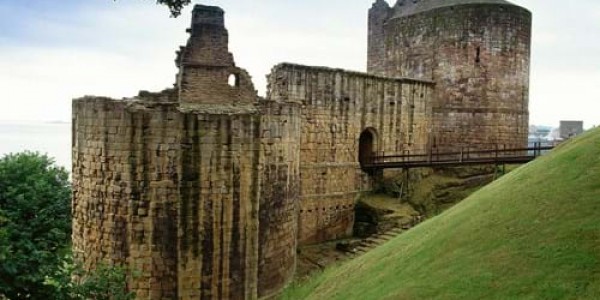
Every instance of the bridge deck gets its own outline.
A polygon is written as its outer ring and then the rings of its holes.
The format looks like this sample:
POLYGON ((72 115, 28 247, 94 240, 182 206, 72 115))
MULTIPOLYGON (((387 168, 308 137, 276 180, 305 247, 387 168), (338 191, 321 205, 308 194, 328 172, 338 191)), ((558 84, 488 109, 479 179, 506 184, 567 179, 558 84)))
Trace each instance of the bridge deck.
POLYGON ((508 149, 479 150, 475 151, 463 150, 459 152, 453 152, 439 153, 432 151, 425 154, 413 154, 395 155, 373 156, 361 165, 363 169, 372 170, 395 168, 402 168, 406 169, 410 168, 431 167, 446 167, 466 165, 487 164, 499 164, 526 163, 540 156, 549 150, 553 149, 553 147, 546 147, 536 144, 536 146, 528 148, 508 149))

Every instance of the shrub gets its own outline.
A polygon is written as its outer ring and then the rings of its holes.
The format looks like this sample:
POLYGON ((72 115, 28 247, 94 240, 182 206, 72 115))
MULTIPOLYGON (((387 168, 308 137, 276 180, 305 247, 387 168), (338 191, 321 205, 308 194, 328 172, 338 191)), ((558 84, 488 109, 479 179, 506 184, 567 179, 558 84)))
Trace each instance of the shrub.
POLYGON ((0 294, 11 299, 43 299, 52 296, 52 290, 44 284, 44 277, 53 271, 61 257, 61 253, 69 242, 71 229, 70 205, 71 193, 67 170, 57 166, 48 156, 30 152, 17 153, 0 157, 0 294))

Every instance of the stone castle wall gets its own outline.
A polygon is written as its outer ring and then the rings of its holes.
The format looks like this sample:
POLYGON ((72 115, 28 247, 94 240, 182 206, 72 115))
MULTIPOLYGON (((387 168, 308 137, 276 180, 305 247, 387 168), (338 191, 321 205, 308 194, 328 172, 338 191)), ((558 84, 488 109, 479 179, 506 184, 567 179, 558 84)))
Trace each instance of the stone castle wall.
POLYGON ((193 112, 183 115, 181 161, 179 165, 183 173, 178 204, 179 209, 178 234, 180 244, 178 262, 178 297, 186 299, 256 298, 257 289, 258 251, 258 215, 260 199, 260 193, 255 190, 260 180, 259 153, 260 140, 258 136, 260 119, 253 113, 237 113, 232 111, 226 114, 208 114, 193 112))
POLYGON ((128 285, 143 298, 157 299, 175 297, 177 288, 178 256, 178 233, 177 229, 179 193, 178 183, 180 174, 179 165, 180 156, 179 131, 179 118, 173 105, 160 105, 154 110, 132 109, 124 102, 101 98, 86 98, 73 102, 73 251, 75 260, 83 262, 86 269, 92 269, 102 262, 110 264, 126 264, 140 272, 140 276, 128 285))
POLYGON ((247 72, 235 66, 233 56, 228 51, 228 33, 224 26, 224 12, 221 8, 199 5, 194 8, 189 41, 178 53, 176 63, 179 68, 176 88, 158 93, 141 92, 137 98, 121 100, 93 97, 77 98, 73 103, 73 214, 74 218, 73 247, 76 259, 84 263, 87 270, 94 269, 99 263, 124 264, 143 275, 130 278, 129 286, 141 299, 253 299, 272 296, 291 280, 295 269, 300 167, 299 147, 301 119, 300 104, 259 99, 247 72))
POLYGON ((426 149, 429 141, 428 129, 430 125, 433 83, 425 81, 385 78, 362 73, 334 69, 287 64, 282 64, 275 67, 269 77, 269 99, 301 103, 303 107, 300 146, 300 186, 299 243, 305 244, 326 241, 349 236, 352 232, 355 199, 359 192, 370 188, 369 176, 361 170, 358 158, 359 150, 359 137, 367 128, 376 134, 375 151, 380 154, 390 154, 410 150, 426 149))
POLYGON ((293 277, 295 271, 296 259, 298 212, 298 203, 300 195, 300 149, 301 107, 296 103, 275 102, 262 100, 259 104, 260 114, 260 179, 258 187, 261 196, 259 206, 259 243, 258 296, 265 297, 278 293, 293 277))
POLYGON ((300 125, 298 105, 263 101, 256 111, 223 111, 219 114, 199 111, 182 111, 176 103, 153 103, 141 101, 125 101, 102 98, 83 98, 73 102, 74 137, 73 144, 73 247, 76 260, 84 262, 86 269, 94 269, 99 263, 124 264, 139 272, 141 276, 130 278, 129 286, 142 299, 241 299, 269 295, 280 289, 290 280, 294 271, 297 220, 295 206, 298 200, 299 156, 296 136, 300 125))
POLYGON ((419 11, 420 7, 436 1, 425 1, 410 2, 390 8, 380 0, 370 10, 370 23, 369 72, 387 76, 405 76, 436 81, 433 110, 432 129, 432 138, 437 148, 476 147, 489 149, 499 145, 511 148, 524 147, 527 140, 528 122, 529 65, 531 30, 531 15, 529 11, 511 4, 488 4, 477 1, 457 1, 458 5, 447 5, 432 9, 419 11))
MULTIPOLYGON (((530 13, 512 5, 469 5, 447 6, 412 14, 401 14, 398 7, 392 9, 382 0, 378 0, 369 14, 369 73, 287 64, 276 65, 268 77, 267 99, 258 98, 248 72, 236 66, 229 49, 222 8, 198 5, 194 8, 188 43, 178 51, 176 63, 179 70, 175 88, 158 93, 141 92, 138 97, 121 100, 87 96, 73 101, 73 249, 75 258, 89 271, 101 263, 126 265, 141 275, 129 278, 128 285, 142 299, 251 299, 272 297, 291 280, 295 270, 297 245, 329 241, 351 235, 356 195, 372 187, 371 176, 361 169, 361 162, 368 156, 428 151, 434 147, 450 148, 464 145, 486 147, 492 145, 521 146, 527 132, 530 13)), ((416 6, 419 1, 402 1, 416 6)))

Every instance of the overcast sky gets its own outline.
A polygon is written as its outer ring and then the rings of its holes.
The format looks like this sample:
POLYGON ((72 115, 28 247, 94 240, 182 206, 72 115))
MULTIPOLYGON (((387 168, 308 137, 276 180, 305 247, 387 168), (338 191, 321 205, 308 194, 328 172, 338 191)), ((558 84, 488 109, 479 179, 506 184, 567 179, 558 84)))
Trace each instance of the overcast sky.
MULTIPOLYGON (((166 7, 154 5, 154 0, 26 0, 0 0, 0 120, 71 120, 71 99, 85 95, 97 95, 121 98, 136 95, 139 90, 157 91, 172 86, 175 79, 175 50, 187 40, 185 29, 189 27, 191 6, 177 19, 170 18, 166 7)), ((234 54, 237 65, 249 71, 259 92, 263 95, 266 85, 265 76, 273 65, 283 61, 312 65, 322 65, 364 71, 366 67, 367 11, 374 0, 254 0, 210 0, 201 3, 222 6, 226 11, 226 22, 230 35, 230 49, 234 54)), ((560 119, 584 120, 587 127, 600 124, 600 0, 516 0, 512 2, 530 9, 534 18, 530 105, 531 123, 557 126, 560 119)))

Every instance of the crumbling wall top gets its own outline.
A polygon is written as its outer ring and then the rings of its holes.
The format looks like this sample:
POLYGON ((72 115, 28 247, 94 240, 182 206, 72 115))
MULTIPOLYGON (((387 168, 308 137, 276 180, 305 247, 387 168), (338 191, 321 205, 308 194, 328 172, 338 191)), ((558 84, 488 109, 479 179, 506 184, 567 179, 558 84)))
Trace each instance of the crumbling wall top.
POLYGON ((372 8, 378 8, 389 9, 391 8, 387 1, 385 0, 377 0, 373 3, 372 8))
POLYGON ((176 64, 179 69, 176 86, 179 92, 179 102, 183 104, 208 104, 253 103, 259 101, 249 74, 243 69, 236 66, 233 56, 228 50, 229 37, 228 32, 224 24, 224 10, 215 6, 196 5, 193 10, 190 36, 186 44, 177 54, 176 64))
POLYGON ((208 24, 224 26, 224 11, 222 8, 214 6, 195 5, 192 13, 192 25, 197 24, 208 24))
POLYGON ((322 66, 310 66, 285 62, 276 65, 272 69, 271 74, 273 74, 280 70, 308 70, 326 72, 334 72, 343 73, 359 77, 377 79, 385 81, 390 81, 412 83, 419 83, 429 85, 435 85, 434 81, 423 79, 419 79, 404 77, 390 77, 382 76, 374 74, 338 68, 334 68, 322 66))
POLYGON ((391 18, 397 18, 411 15, 432 10, 443 7, 457 6, 475 4, 486 4, 507 5, 520 7, 510 2, 503 0, 398 0, 394 6, 394 12, 391 18))

